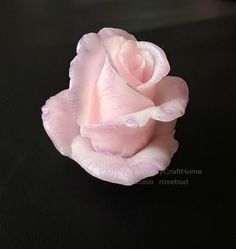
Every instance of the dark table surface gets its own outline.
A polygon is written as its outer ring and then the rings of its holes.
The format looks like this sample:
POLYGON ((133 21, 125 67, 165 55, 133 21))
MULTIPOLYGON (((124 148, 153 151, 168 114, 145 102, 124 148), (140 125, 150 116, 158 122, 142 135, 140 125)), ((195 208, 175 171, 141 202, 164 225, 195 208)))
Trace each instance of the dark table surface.
MULTIPOLYGON (((0 192, 0 249, 42 248, 47 249, 102 248, 116 249, 147 248, 230 248, 225 245, 233 236, 233 215, 235 211, 233 190, 235 183, 235 125, 236 97, 235 93, 236 51, 236 15, 178 25, 139 30, 134 33, 138 39, 152 41, 164 49, 172 66, 170 74, 183 77, 188 83, 190 94, 190 102, 185 116, 178 121, 176 137, 180 141, 180 146, 170 165, 170 169, 190 169, 200 170, 198 174, 158 175, 145 182, 129 187, 103 182, 89 175, 73 161, 60 155, 53 145, 43 129, 40 109, 47 98, 68 87, 68 72, 69 64, 75 54, 75 46, 82 33, 97 30, 105 24, 97 19, 91 20, 94 10, 89 13, 89 23, 74 26, 75 11, 67 5, 60 5, 54 9, 55 3, 44 9, 35 7, 36 12, 32 15, 23 11, 17 11, 21 1, 9 7, 5 5, 7 11, 1 16, 3 25, 1 41, 1 114, 0 131, 1 135, 0 192), (164 179, 188 180, 188 185, 164 185, 159 182, 164 179)), ((125 29, 129 27, 124 24, 121 28, 125 29)))

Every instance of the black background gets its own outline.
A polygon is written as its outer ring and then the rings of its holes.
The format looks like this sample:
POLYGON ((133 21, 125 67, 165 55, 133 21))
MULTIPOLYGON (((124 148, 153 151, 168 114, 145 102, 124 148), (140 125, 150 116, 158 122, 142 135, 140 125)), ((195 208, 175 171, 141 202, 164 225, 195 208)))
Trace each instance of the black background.
POLYGON ((234 248, 226 245, 233 237, 235 188, 235 112, 236 32, 236 15, 232 14, 221 15, 203 19, 168 23, 170 10, 175 13, 175 3, 167 8, 160 5, 160 12, 152 14, 153 6, 146 1, 143 11, 141 1, 77 1, 1 1, 1 55, 1 91, 0 147, 1 151, 0 178, 0 249, 42 248, 47 249, 100 248, 118 249, 147 248, 234 248), (134 33, 139 40, 146 40, 156 43, 165 50, 171 65, 171 75, 181 76, 187 81, 190 92, 190 101, 185 116, 178 121, 176 137, 180 141, 180 146, 170 165, 170 169, 201 169, 203 174, 157 176, 130 187, 121 186, 101 181, 89 175, 73 161, 60 155, 53 145, 43 129, 40 109, 47 98, 68 87, 68 75, 69 63, 75 55, 76 44, 83 33, 95 32, 104 26, 113 26, 122 28, 134 33), (164 185, 159 182, 164 179, 188 180, 188 185, 164 185))

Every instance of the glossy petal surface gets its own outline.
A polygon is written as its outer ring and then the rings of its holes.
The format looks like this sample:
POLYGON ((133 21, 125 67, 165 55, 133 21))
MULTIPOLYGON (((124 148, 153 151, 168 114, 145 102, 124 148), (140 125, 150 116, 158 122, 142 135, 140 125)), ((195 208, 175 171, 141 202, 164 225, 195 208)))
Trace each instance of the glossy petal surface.
POLYGON ((44 128, 58 150, 64 155, 70 156, 71 152, 71 144, 74 138, 80 134, 79 126, 74 122, 69 104, 68 103, 68 90, 65 90, 47 100, 46 104, 42 108, 42 116, 44 128))
POLYGON ((126 185, 131 185, 136 183, 142 179, 148 177, 155 175, 161 170, 163 170, 168 166, 173 155, 176 151, 178 147, 177 141, 173 138, 173 134, 169 135, 163 136, 156 136, 144 149, 140 151, 130 158, 125 158, 120 156, 108 154, 100 153, 94 151, 90 141, 88 138, 77 137, 73 142, 72 147, 72 158, 82 166, 87 172, 96 177, 103 180, 115 183, 126 185))

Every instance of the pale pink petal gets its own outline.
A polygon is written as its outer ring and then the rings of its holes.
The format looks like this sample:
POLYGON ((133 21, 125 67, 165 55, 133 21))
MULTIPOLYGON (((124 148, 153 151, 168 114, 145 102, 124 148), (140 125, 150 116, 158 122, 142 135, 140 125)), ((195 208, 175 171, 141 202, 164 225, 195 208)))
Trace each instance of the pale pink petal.
POLYGON ((102 42, 106 50, 114 61, 119 52, 122 44, 127 40, 131 40, 136 41, 136 38, 132 35, 125 31, 121 29, 111 28, 102 28, 98 33, 98 35, 102 42))
MULTIPOLYGON (((145 62, 142 58, 142 61, 140 65, 136 68, 130 69, 133 71, 131 71, 133 76, 140 81, 142 81, 144 76, 145 65, 147 64, 145 62)), ((138 57, 137 55, 136 57, 138 57)))
POLYGON ((104 41, 109 38, 115 36, 120 36, 124 38, 126 40, 136 40, 136 38, 135 37, 124 30, 115 28, 107 28, 109 27, 101 29, 98 33, 98 36, 104 41))
POLYGON ((170 105, 177 109, 182 108, 183 112, 185 110, 188 100, 188 88, 186 83, 182 78, 174 76, 165 76, 157 85, 155 97, 155 104, 160 106, 161 105, 170 105))
POLYGON ((71 145, 72 141, 76 136, 80 134, 79 127, 73 120, 70 107, 68 103, 68 90, 65 90, 47 100, 45 105, 42 108, 42 116, 44 128, 58 150, 64 155, 70 156, 71 152, 71 145))
MULTIPOLYGON (((123 78, 125 80, 133 87, 135 87, 141 84, 141 83, 137 78, 137 74, 141 76, 138 77, 142 77, 143 70, 138 70, 138 72, 132 72, 135 70, 130 70, 130 65, 128 65, 128 62, 136 61, 133 59, 136 58, 137 51, 126 51, 129 50, 124 48, 129 47, 131 46, 125 46, 124 47, 124 43, 129 45, 131 43, 135 48, 133 49, 137 49, 136 41, 132 40, 126 40, 123 36, 119 36, 115 35, 103 40, 103 44, 107 52, 107 56, 110 57, 110 58, 116 69, 123 78)), ((133 48, 129 49, 130 50, 133 48)))
POLYGON ((169 73, 170 68, 169 63, 164 52, 161 48, 154 44, 153 43, 141 41, 142 42, 137 42, 137 44, 138 48, 143 49, 141 50, 148 51, 150 55, 151 53, 153 60, 154 58, 153 72, 151 78, 144 84, 140 85, 138 88, 139 91, 142 92, 142 90, 158 82, 165 76, 169 73))
MULTIPOLYGON (((132 86, 136 86, 140 84, 139 80, 135 78, 135 76, 123 67, 120 62, 121 52, 123 44, 127 42, 132 42, 136 45, 136 40, 134 36, 125 31, 120 29, 108 28, 104 28, 98 32, 98 36, 101 38, 108 55, 110 57, 116 68, 123 78, 132 86)), ((131 54, 133 55, 129 58, 135 57, 135 54, 131 54)), ((138 71, 136 74, 140 74, 138 71)), ((124 60, 126 59, 125 57, 124 60)))
POLYGON ((154 68, 154 65, 155 61, 153 57, 150 53, 149 51, 145 50, 141 50, 140 53, 142 55, 143 59, 145 62, 145 67, 143 73, 143 77, 142 82, 144 82, 144 83, 148 81, 149 81, 149 80, 152 76, 154 68))
POLYGON ((142 110, 135 113, 129 114, 117 120, 112 121, 115 123, 125 123, 132 120, 134 127, 139 126, 145 126, 149 119, 152 119, 164 122, 168 122, 174 120, 183 115, 184 115, 186 107, 188 100, 188 88, 186 82, 182 79, 178 77, 171 76, 167 76, 160 81, 157 85, 156 91, 155 102, 156 106, 153 106, 142 110))
POLYGON ((153 139, 145 148, 130 158, 126 158, 115 155, 111 155, 97 152, 94 151, 89 139, 87 138, 78 137, 73 141, 72 148, 72 154, 71 158, 81 165, 87 172, 96 177, 103 180, 124 185, 131 185, 136 183, 144 178, 156 175, 160 171, 165 170, 167 166, 168 166, 173 155, 176 151, 178 147, 178 142, 174 139, 172 134, 170 135, 162 136, 158 136, 153 139))
POLYGON ((156 92, 157 84, 154 84, 149 86, 145 88, 143 88, 138 90, 142 95, 148 98, 153 101, 154 101, 155 96, 156 92))
POLYGON ((124 157, 130 157, 145 146, 146 146, 155 132, 156 121, 150 120, 146 126, 142 127, 131 128, 126 125, 122 124, 113 125, 109 125, 109 123, 104 123, 101 125, 94 125, 81 128, 81 136, 90 138, 94 149, 97 151, 101 151, 105 153, 109 153, 118 154, 124 157))
POLYGON ((107 121, 119 118, 126 114, 136 112, 151 106, 153 106, 153 102, 128 85, 115 69, 112 64, 108 57, 107 57, 103 68, 97 81, 96 88, 93 95, 94 103, 93 113, 91 115, 90 124, 103 121, 107 121))
MULTIPOLYGON (((122 50, 123 44, 129 43, 136 44, 136 41, 131 40, 127 40, 122 36, 113 36, 108 38, 103 41, 103 44, 108 56, 116 69, 122 77, 130 86, 135 87, 143 83, 137 79, 142 76, 144 68, 145 65, 139 65, 143 68, 136 68, 136 72, 134 69, 130 70, 128 63, 129 62, 135 61, 136 56, 137 52, 131 54, 130 52, 126 54, 123 48, 122 50), (141 76, 137 77, 137 75, 141 76)), ((138 47, 135 44, 136 48, 138 47)))
POLYGON ((70 103, 72 107, 72 111, 76 121, 80 125, 86 125, 89 121, 91 107, 93 104, 93 93, 96 83, 105 61, 105 51, 101 42, 97 34, 90 33, 83 36, 79 42, 77 48, 77 55, 71 63, 70 72, 70 90, 69 88, 70 103))
POLYGON ((135 88, 139 86, 143 83, 142 81, 143 77, 143 73, 145 66, 145 61, 141 55, 138 52, 137 42, 132 40, 127 40, 121 45, 119 53, 117 57, 113 58, 114 63, 117 69, 123 78, 126 79, 129 84, 130 85, 135 88), (135 71, 136 68, 136 73, 135 71))
POLYGON ((124 42, 126 41, 124 37, 122 36, 113 36, 104 40, 102 40, 102 42, 106 51, 108 56, 110 56, 114 64, 120 52, 121 47, 124 42))
POLYGON ((148 97, 152 96, 151 93, 151 89, 146 89, 159 82, 163 77, 167 75, 170 69, 169 63, 163 50, 159 47, 154 44, 147 42, 139 42, 132 40, 122 40, 114 37, 109 39, 113 41, 112 42, 108 40, 108 52, 111 56, 114 64, 121 75, 130 85, 140 91, 143 95, 148 97), (134 67, 139 70, 134 71, 134 67), (139 67, 138 69, 137 64, 139 67))

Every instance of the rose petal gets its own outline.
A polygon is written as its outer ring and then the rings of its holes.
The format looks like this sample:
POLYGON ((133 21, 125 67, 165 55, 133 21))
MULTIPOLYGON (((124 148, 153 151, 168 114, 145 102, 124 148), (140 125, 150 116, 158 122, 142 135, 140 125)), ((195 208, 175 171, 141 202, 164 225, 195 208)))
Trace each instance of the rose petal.
POLYGON ((154 58, 154 64, 153 73, 151 77, 146 83, 139 86, 138 87, 137 89, 141 92, 142 92, 142 90, 158 82, 165 76, 169 73, 170 69, 170 66, 165 54, 165 53, 161 48, 154 44, 149 42, 139 41, 141 42, 137 42, 137 46, 141 49, 145 51, 148 51, 150 55, 151 53, 153 60, 154 58))
POLYGON ((136 73, 134 73, 131 67, 132 64, 136 64, 138 52, 137 42, 132 40, 127 40, 120 46, 120 50, 118 56, 114 58, 113 59, 115 65, 117 69, 123 78, 127 80, 127 81, 132 87, 136 88, 142 84, 144 83, 139 79, 143 77, 143 72, 145 67, 145 63, 144 59, 140 65, 141 69, 138 76, 136 73))
POLYGON ((143 127, 131 128, 126 125, 110 125, 108 123, 101 125, 94 125, 81 128, 81 136, 90 138, 94 149, 97 151, 101 151, 105 153, 109 153, 118 154, 124 157, 129 157, 144 147, 149 141, 153 135, 155 131, 156 121, 150 120, 147 125, 143 127))
POLYGON ((113 36, 111 37, 106 39, 102 41, 105 49, 107 53, 107 55, 111 57, 112 61, 115 62, 118 55, 120 51, 122 44, 126 41, 124 37, 122 36, 113 36))
POLYGON ((68 90, 65 90, 47 100, 46 104, 42 108, 42 116, 44 128, 58 150, 64 155, 70 156, 71 152, 71 145, 72 141, 76 136, 80 134, 79 128, 72 118, 71 110, 68 101, 68 90))
POLYGON ((152 96, 151 91, 146 89, 149 88, 153 85, 160 81, 163 77, 167 75, 170 69, 169 63, 163 50, 159 47, 154 44, 147 42, 138 42, 135 40, 126 40, 120 36, 114 36, 108 39, 105 39, 104 43, 107 51, 121 76, 133 87, 138 89, 143 95, 148 97, 152 96), (137 64, 137 59, 139 55, 142 59, 141 68, 136 72, 129 66, 137 64))
POLYGON ((141 179, 155 175, 161 170, 165 170, 167 166, 168 166, 173 155, 176 151, 178 147, 178 143, 173 137, 173 135, 167 135, 165 136, 158 136, 154 138, 152 142, 148 144, 148 146, 130 158, 125 158, 115 155, 110 155, 102 153, 96 152, 93 149, 89 139, 80 137, 75 138, 72 145, 72 154, 71 158, 81 165, 87 172, 96 177, 103 180, 115 183, 126 185, 131 185, 141 180, 141 179))
POLYGON ((93 112, 91 115, 90 123, 94 123, 103 121, 116 119, 124 115, 138 111, 148 107, 153 106, 153 102, 139 93, 139 92, 129 86, 124 80, 118 73, 113 66, 111 62, 108 57, 107 57, 103 68, 98 79, 95 90, 93 95, 94 103, 94 107, 93 112))
MULTIPOLYGON (((136 38, 132 35, 125 31, 120 29, 108 28, 104 28, 98 32, 98 36, 101 38, 108 55, 110 57, 116 68, 122 77, 132 86, 136 86, 140 84, 139 80, 136 79, 129 71, 130 70, 125 70, 121 64, 120 59, 120 53, 122 49, 123 44, 127 42, 134 42, 136 45, 136 38)), ((135 56, 135 54, 132 55, 135 56)))
MULTIPOLYGON (((130 86, 135 87, 143 83, 137 79, 137 75, 134 75, 134 73, 130 72, 128 61, 133 62, 137 55, 137 51, 131 51, 134 53, 127 52, 126 46, 130 48, 129 44, 132 44, 135 50, 137 48, 136 43, 138 42, 131 40, 127 40, 122 36, 113 36, 109 38, 103 41, 104 46, 107 52, 107 56, 110 57, 110 58, 116 69, 122 77, 124 80, 128 82, 130 86)), ((141 72, 142 73, 143 69, 141 72)))
MULTIPOLYGON (((122 63, 124 60, 126 63, 126 57, 122 55, 122 46, 128 42, 132 42, 136 44, 136 41, 132 40, 127 40, 122 36, 114 35, 116 36, 106 37, 103 41, 104 46, 107 52, 107 56, 111 58, 112 63, 115 65, 116 69, 123 78, 126 81, 133 87, 135 87, 140 84, 142 83, 137 79, 136 79, 134 75, 127 69, 126 68, 122 63)), ((136 56, 135 52, 133 55, 128 57, 132 60, 132 58, 136 56)))
POLYGON ((155 104, 158 105, 170 104, 171 103, 176 106, 181 106, 181 108, 185 110, 188 99, 188 88, 186 83, 182 78, 174 76, 167 76, 161 80, 157 85, 155 99, 155 104))
MULTIPOLYGON (((164 122, 169 122, 174 120, 183 115, 185 111, 188 100, 188 88, 186 82, 182 79, 178 77, 168 76, 160 81, 157 85, 156 90, 155 102, 156 106, 149 107, 140 111, 126 115, 121 118, 114 120, 110 120, 109 123, 113 125, 118 124, 122 124, 134 127, 142 127, 146 125, 150 119, 152 119, 164 122)), ((102 125, 102 121, 101 123, 96 125, 102 125)))
POLYGON ((72 107, 72 111, 76 121, 80 125, 84 125, 89 122, 90 112, 93 99, 93 93, 95 85, 104 64, 106 55, 105 56, 105 51, 99 38, 97 35, 98 34, 90 33, 83 36, 79 42, 77 48, 77 55, 71 63, 70 72, 70 86, 69 93, 70 103, 72 107))
POLYGON ((154 68, 153 69, 155 61, 152 55, 146 50, 141 50, 140 53, 142 55, 143 59, 145 62, 145 66, 143 74, 143 82, 145 82, 149 81, 149 80, 152 76, 154 68))
POLYGON ((125 31, 121 29, 113 28, 105 28, 101 29, 98 33, 98 36, 104 41, 110 38, 111 37, 116 36, 120 36, 122 37, 126 40, 135 40, 136 42, 136 38, 132 35, 125 31))

